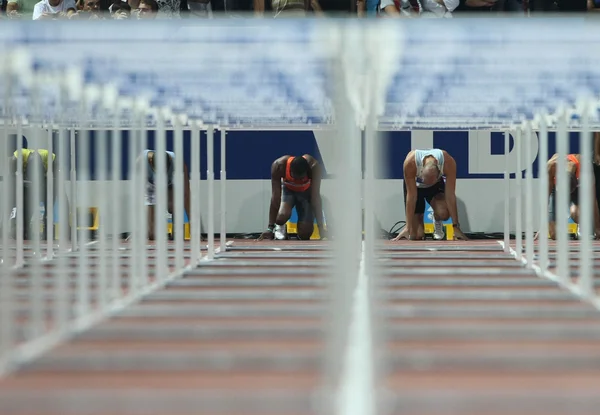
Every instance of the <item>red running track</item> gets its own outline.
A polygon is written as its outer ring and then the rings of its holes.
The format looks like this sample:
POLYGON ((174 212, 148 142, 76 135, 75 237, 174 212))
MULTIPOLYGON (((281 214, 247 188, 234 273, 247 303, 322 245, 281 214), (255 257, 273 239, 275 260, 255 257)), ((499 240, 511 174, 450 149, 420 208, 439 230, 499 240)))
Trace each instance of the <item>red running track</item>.
MULTIPOLYGON (((0 382, 0 400, 3 404, 2 415, 138 414, 317 414, 315 393, 321 385, 324 321, 327 297, 324 284, 330 260, 322 242, 301 242, 235 241, 234 249, 192 271, 163 290, 47 354, 0 382)), ((378 252, 380 290, 374 298, 382 317, 374 323, 382 331, 381 343, 375 343, 384 368, 379 382, 380 404, 395 415, 521 415, 596 414, 600 404, 600 322, 597 310, 536 275, 500 249, 498 242, 424 242, 385 243, 378 252)), ((128 260, 120 260, 124 276, 128 260)), ((18 274, 17 279, 27 280, 27 274, 18 274)), ((53 280, 51 265, 46 279, 53 280)))

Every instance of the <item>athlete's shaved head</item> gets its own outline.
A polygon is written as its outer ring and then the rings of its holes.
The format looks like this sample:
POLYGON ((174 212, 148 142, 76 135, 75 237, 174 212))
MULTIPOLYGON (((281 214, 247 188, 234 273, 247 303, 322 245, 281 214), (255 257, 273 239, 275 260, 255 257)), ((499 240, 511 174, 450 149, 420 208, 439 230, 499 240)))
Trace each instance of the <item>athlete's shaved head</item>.
POLYGON ((291 175, 296 179, 301 179, 305 177, 308 173, 309 167, 310 167, 308 161, 304 157, 298 156, 291 161, 290 167, 291 175))
POLYGON ((438 180, 440 171, 439 172, 439 167, 436 161, 431 159, 426 159, 421 170, 421 174, 424 184, 431 185, 435 184, 438 180))

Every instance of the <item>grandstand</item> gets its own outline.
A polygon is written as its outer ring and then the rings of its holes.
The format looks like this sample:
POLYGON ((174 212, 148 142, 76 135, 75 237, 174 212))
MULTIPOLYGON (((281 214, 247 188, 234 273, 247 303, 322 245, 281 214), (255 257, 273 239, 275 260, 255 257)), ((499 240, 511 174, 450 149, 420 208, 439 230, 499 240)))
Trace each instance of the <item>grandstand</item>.
MULTIPOLYGON (((440 415, 595 414, 600 403, 598 314, 600 305, 595 285, 595 252, 592 194, 581 191, 580 240, 569 241, 567 215, 557 215, 558 241, 548 241, 546 201, 549 177, 544 164, 554 150, 559 154, 557 182, 559 212, 569 210, 566 154, 581 151, 581 188, 592 186, 592 131, 599 130, 600 56, 592 51, 600 26, 574 19, 455 19, 443 21, 425 20, 356 22, 343 20, 208 20, 201 25, 164 20, 123 25, 118 22, 8 22, 0 27, 2 142, 0 149, 3 195, 11 191, 8 178, 16 177, 16 207, 2 197, 0 305, 0 411, 1 415, 200 414, 237 414, 440 415), (493 131, 503 133, 503 230, 503 238, 465 241, 391 241, 379 238, 378 223, 389 200, 380 183, 387 176, 385 160, 392 148, 387 131, 493 131), (230 157, 269 151, 267 144, 228 141, 230 132, 254 131, 259 138, 276 131, 276 141, 293 154, 294 131, 327 132, 331 151, 323 191, 330 203, 330 241, 258 241, 232 236, 230 208, 245 203, 242 187, 229 187, 230 157), (175 152, 173 241, 167 237, 167 175, 156 174, 155 241, 147 241, 148 210, 143 202, 147 163, 135 165, 144 148, 175 152), (23 157, 18 155, 17 174, 8 170, 8 158, 24 146, 8 138, 26 136, 28 146, 57 154, 56 182, 49 158, 47 179, 42 183, 24 177, 23 157), (184 162, 188 165, 191 191, 190 239, 184 238, 184 162), (47 190, 44 221, 34 214, 31 226, 23 214, 25 204, 40 205, 40 185, 47 190), (70 216, 63 212, 68 197, 70 216)), ((266 227, 247 214, 244 219, 259 233, 266 227)), ((270 165, 249 162, 241 168, 269 171, 270 165)), ((164 158, 157 157, 157 172, 166 167, 164 158)), ((406 154, 391 155, 400 165, 406 154)), ((267 216, 268 201, 258 203, 267 216)))

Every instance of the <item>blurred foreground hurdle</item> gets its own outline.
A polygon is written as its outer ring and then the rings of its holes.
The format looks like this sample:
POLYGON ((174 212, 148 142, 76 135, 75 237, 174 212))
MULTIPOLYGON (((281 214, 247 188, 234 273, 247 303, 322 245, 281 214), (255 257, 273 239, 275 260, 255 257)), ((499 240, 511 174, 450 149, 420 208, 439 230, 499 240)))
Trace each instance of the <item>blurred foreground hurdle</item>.
MULTIPOLYGON (((539 128, 542 138, 549 123, 534 115, 565 101, 571 104, 584 90, 597 92, 600 63, 591 46, 600 36, 599 26, 538 20, 527 25, 507 19, 433 21, 410 19, 401 26, 394 23, 361 26, 336 20, 235 21, 230 29, 224 20, 184 29, 174 21, 155 21, 150 29, 107 22, 103 33, 82 33, 81 27, 64 25, 60 30, 9 27, 3 39, 20 38, 38 62, 12 53, 3 60, 4 126, 20 130, 24 119, 44 141, 49 121, 59 132, 59 154, 72 139, 71 163, 59 169, 76 207, 96 206, 110 218, 99 226, 96 241, 84 233, 68 244, 60 231, 58 249, 49 241, 2 238, 2 277, 0 281, 0 364, 4 374, 20 368, 22 375, 0 379, 0 401, 8 414, 38 413, 68 415, 114 413, 187 415, 200 413, 357 415, 476 414, 492 410, 501 415, 531 412, 559 414, 595 415, 599 406, 597 312, 548 282, 552 275, 535 270, 533 239, 534 215, 532 169, 519 160, 515 182, 517 243, 510 246, 511 165, 506 167, 506 253, 498 243, 392 243, 375 239, 378 209, 384 201, 379 186, 387 155, 381 132, 414 129, 494 128, 516 132, 518 145, 531 140, 531 131, 539 128), (225 252, 215 249, 215 132, 221 132, 221 179, 225 185, 225 132, 230 129, 326 129, 333 129, 336 175, 331 187, 331 205, 341 226, 333 243, 296 246, 255 243, 252 249, 225 252), (183 153, 183 128, 191 129, 191 251, 179 231, 171 245, 164 230, 167 184, 164 173, 157 176, 156 241, 147 242, 147 211, 143 204, 145 176, 108 162, 124 157, 129 167, 148 144, 148 129, 154 128, 156 152, 167 151, 166 130, 174 129, 174 153, 183 153), (200 250, 200 130, 207 135, 208 252, 200 250), (118 128, 130 128, 135 136, 125 157, 120 153, 118 128), (524 215, 527 263, 513 260, 511 253, 521 256, 524 215), (88 126, 103 126, 100 139, 91 140, 88 126), (118 236, 125 229, 134 237, 125 243, 118 236), (128 38, 129 52, 113 47, 128 38), (51 348, 76 337, 67 347, 51 348), (364 240, 360 214, 364 206, 364 240), (528 174, 522 187, 522 166, 528 174), (140 73, 140 61, 149 72, 140 73)), ((566 122, 558 111, 559 153, 565 154, 566 122)), ((175 174, 176 212, 181 212, 183 176, 175 174)), ((221 244, 225 243, 225 186, 221 190, 221 244)), ((556 274, 562 277, 569 246, 562 246, 556 274)), ((590 211, 582 212, 581 229, 590 232, 590 211)), ((591 266, 583 249, 580 273, 591 266)), ((560 244, 566 240, 566 218, 562 219, 560 244)), ((175 215, 173 228, 183 226, 183 215, 175 215)), ((577 282, 583 288, 592 286, 589 276, 577 282)), ((559 178, 559 191, 565 189, 566 177, 559 178)), ((17 207, 23 206, 23 193, 18 194, 17 207)), ((543 144, 539 158, 547 160, 543 144)), ((547 194, 547 181, 539 191, 547 194)), ((559 279, 568 288, 569 278, 559 279)))

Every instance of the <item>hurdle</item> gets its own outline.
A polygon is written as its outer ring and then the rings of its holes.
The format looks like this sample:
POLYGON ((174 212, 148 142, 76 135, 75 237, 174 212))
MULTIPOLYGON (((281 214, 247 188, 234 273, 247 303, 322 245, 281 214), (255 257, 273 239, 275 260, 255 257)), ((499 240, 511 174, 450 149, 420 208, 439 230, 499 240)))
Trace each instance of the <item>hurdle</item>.
MULTIPOLYGON (((549 125, 566 135, 570 111, 553 107, 586 86, 581 79, 598 79, 598 61, 585 42, 600 38, 600 27, 542 20, 524 26, 522 22, 454 19, 443 25, 425 20, 360 26, 332 21, 247 22, 238 18, 234 37, 224 22, 202 25, 182 34, 173 22, 154 22, 151 31, 124 26, 97 34, 109 47, 81 48, 81 28, 65 26, 59 31, 33 30, 20 38, 34 56, 52 40, 59 48, 41 56, 40 71, 61 72, 70 61, 78 68, 77 95, 62 109, 73 118, 58 121, 58 127, 74 134, 78 178, 89 179, 95 161, 99 177, 120 179, 107 164, 110 152, 100 142, 92 160, 91 128, 134 128, 127 165, 134 165, 151 128, 156 130, 156 151, 166 150, 166 130, 192 129, 192 201, 200 200, 200 129, 209 137, 207 164, 209 250, 201 257, 198 205, 192 204, 192 253, 184 242, 183 215, 174 214, 175 244, 168 243, 165 228, 165 174, 157 176, 156 241, 146 243, 147 209, 144 205, 144 170, 130 169, 124 197, 133 236, 132 242, 111 241, 102 221, 96 242, 84 235, 73 252, 24 268, 10 269, 0 281, 0 339, 0 365, 5 373, 24 367, 29 372, 18 380, 8 376, 0 382, 0 401, 17 412, 46 410, 67 415, 89 412, 160 411, 166 407, 174 415, 208 410, 224 413, 300 413, 377 415, 391 413, 483 413, 493 407, 520 414, 534 407, 550 415, 559 415, 567 403, 573 413, 594 414, 600 399, 589 379, 598 378, 598 310, 581 301, 589 282, 590 252, 561 241, 561 250, 546 246, 547 272, 580 256, 580 297, 562 289, 537 268, 531 211, 535 210, 531 142, 542 121, 521 109, 530 106, 540 114, 539 98, 548 103, 549 125), (406 129, 492 128, 518 136, 516 169, 506 150, 504 190, 518 201, 506 201, 504 246, 496 241, 411 241, 396 243, 375 240, 375 217, 383 200, 376 171, 381 159, 381 133, 406 129), (337 156, 348 164, 347 174, 335 177, 332 205, 345 225, 331 244, 265 243, 218 252, 213 236, 224 229, 226 167, 222 162, 221 196, 215 195, 214 131, 260 128, 308 128, 315 125, 335 127, 337 156), (64 324, 43 338, 36 333, 46 322, 45 300, 54 300, 49 315, 61 313, 64 324), (519 209, 519 261, 509 234, 511 217, 519 209), (89 380, 124 374, 115 389, 104 381, 100 391, 89 380), (120 81, 116 105, 98 105, 113 101, 105 83, 120 81), (365 130, 365 178, 361 178, 360 130, 365 130), (73 336, 85 343, 44 353, 73 336), (125 37, 132 45, 126 55, 110 46, 125 37), (265 68, 272 72, 262 79, 247 77, 265 68), (575 58, 582 60, 583 76, 573 72, 575 58), (333 84, 333 104, 321 89, 333 84), (290 97, 288 80, 303 93, 290 97), (361 206, 365 216, 364 244, 361 239, 361 206), (150 71, 139 76, 139 62, 145 62, 150 71), (36 379, 36 400, 31 399, 32 379, 36 379), (222 200, 219 213, 214 207, 215 199, 222 200), (317 76, 323 66, 330 76, 317 76), (51 375, 61 371, 61 382, 51 375), (533 31, 541 40, 531 41, 533 31)), ((117 196, 105 182, 73 191, 84 208, 90 203, 104 214, 117 196)), ((30 104, 31 86, 20 84, 23 78, 40 76, 30 64, 20 70, 11 52, 2 68, 15 91, 23 89, 30 104)), ((10 112, 38 126, 39 116, 10 94, 10 112)), ((598 107, 590 102, 576 108, 586 133, 598 107)), ((39 245, 21 241, 20 250, 3 251, 30 261, 39 245)), ((590 233, 590 215, 583 210, 582 194, 581 231, 590 233)), ((183 177, 175 175, 175 189, 181 189, 183 177)), ((577 276, 570 266, 562 280, 577 276)), ((567 176, 558 179, 563 190, 567 176)))
MULTIPOLYGON (((539 172, 540 176, 539 205, 539 244, 535 248, 533 238, 533 183, 532 164, 526 168, 525 181, 525 198, 520 190, 520 168, 517 169, 516 180, 517 239, 515 249, 509 248, 514 257, 536 272, 538 276, 556 282, 572 293, 600 308, 600 302, 594 288, 593 267, 592 254, 594 250, 591 240, 593 233, 593 199, 589 191, 579 191, 580 222, 578 226, 569 215, 568 178, 566 167, 566 156, 571 152, 568 147, 568 135, 569 129, 567 121, 575 116, 581 120, 581 128, 579 141, 581 170, 580 177, 580 189, 591 189, 593 180, 590 123, 590 119, 598 117, 598 101, 593 99, 586 99, 578 102, 574 107, 559 107, 553 115, 547 115, 543 112, 537 115, 533 121, 529 121, 518 127, 517 134, 524 132, 527 159, 531 160, 531 141, 534 128, 540 132, 540 143, 539 172), (547 192, 549 183, 548 172, 542 163, 548 159, 548 127, 556 129, 557 166, 556 181, 556 213, 557 242, 553 249, 549 247, 547 192), (579 256, 579 270, 575 275, 571 269, 572 259, 568 243, 569 236, 579 233, 579 246, 574 250, 579 256), (526 215, 525 246, 521 245, 522 235, 519 216, 524 202, 525 206, 524 211, 526 215), (556 266, 554 271, 549 270, 549 259, 552 257, 556 259, 556 266), (577 282, 571 281, 576 276, 577 282)), ((522 145, 516 144, 517 158, 520 161, 523 150, 522 145)), ((505 175, 505 185, 509 187, 508 179, 505 175)), ((505 234, 505 243, 509 237, 505 234)))
MULTIPOLYGON (((16 248, 9 249, 7 225, 2 227, 2 269, 10 270, 6 278, 2 278, 2 291, 0 359, 0 375, 6 375, 37 358, 77 333, 89 328, 129 306, 155 290, 160 289, 196 264, 181 265, 184 253, 180 246, 176 271, 163 268, 166 272, 157 280, 151 279, 151 273, 145 272, 148 277, 145 281, 131 271, 144 271, 145 259, 150 251, 141 238, 134 240, 135 263, 141 263, 136 267, 122 268, 127 260, 121 253, 121 244, 118 240, 116 214, 120 209, 109 185, 121 180, 119 168, 113 168, 110 178, 107 169, 108 151, 105 131, 95 138, 95 146, 91 145, 87 123, 105 126, 104 121, 113 124, 112 157, 117 153, 117 133, 122 109, 134 109, 134 120, 144 118, 151 112, 142 101, 133 106, 131 100, 115 96, 114 88, 91 85, 84 85, 81 70, 74 68, 58 71, 52 68, 33 71, 27 52, 18 50, 8 55, 1 71, 8 74, 6 79, 32 79, 31 85, 24 85, 26 91, 33 88, 31 112, 23 113, 23 107, 15 108, 12 93, 4 93, 4 111, 16 111, 12 119, 5 118, 3 131, 6 136, 10 124, 22 137, 23 117, 28 118, 27 123, 39 140, 38 145, 47 141, 50 154, 54 153, 53 134, 57 130, 59 160, 66 165, 69 155, 71 162, 71 217, 62 217, 63 209, 58 208, 65 200, 65 168, 59 168, 59 184, 56 190, 52 183, 52 172, 48 178, 48 201, 58 191, 57 202, 45 207, 47 223, 48 244, 46 255, 43 259, 39 233, 34 231, 32 241, 25 244, 22 231, 24 227, 23 214, 17 216, 16 248), (38 85, 50 81, 59 84, 57 113, 42 122, 37 103, 38 85), (90 178, 90 155, 92 148, 97 158, 97 174, 101 181, 98 192, 102 203, 96 206, 90 203, 91 192, 84 186, 77 191, 77 182, 90 178), (14 317, 23 318, 23 307, 13 308, 15 299, 35 300, 28 310, 32 313, 22 325, 15 325, 14 317), (64 223, 71 223, 72 248, 67 250, 64 223), (82 123, 75 126, 66 116, 67 109, 76 109, 75 115, 82 123), (50 312, 55 318, 55 324, 46 331, 44 320, 50 312), (109 231, 104 220, 112 215, 112 245, 109 241, 109 231), (89 107, 95 105, 98 110, 97 118, 92 118, 89 107), (68 277, 69 270, 78 270, 78 277, 73 280, 68 277), (51 277, 52 288, 45 288, 43 281, 51 277), (53 306, 45 306, 43 298, 52 298, 53 306), (29 272, 25 281, 18 280, 20 273, 29 272), (75 290, 69 295, 69 281, 75 284, 75 290), (97 287, 98 292, 91 293, 90 285, 97 287), (28 263, 28 271, 22 268, 26 259, 28 263), (53 244, 59 240, 58 252, 53 244), (70 155, 65 151, 70 142, 70 155), (111 265, 113 272, 108 276, 111 265)), ((18 184, 23 181, 23 160, 19 139, 17 150, 18 184)), ((142 235, 147 221, 133 220, 133 234, 142 235)), ((141 191, 139 187, 128 194, 133 206, 144 199, 134 197, 141 191)), ((17 207, 22 209, 24 196, 22 186, 17 188, 17 207)), ((34 229, 43 226, 37 213, 34 217, 34 229)), ((129 165, 134 166, 136 152, 130 152, 129 165)), ((136 183, 133 167, 129 174, 134 188, 136 183)), ((52 170, 52 157, 48 157, 48 168, 52 170)), ((186 217, 188 238, 190 233, 189 222, 186 217)), ((133 146, 142 140, 130 140, 133 146)), ((178 215, 183 229, 183 215, 178 215)), ((163 217, 165 229, 170 225, 163 217)), ((181 188, 181 177, 176 182, 181 188)), ((179 223, 176 215, 174 227, 179 223)), ((197 191, 193 196, 198 201, 197 191)), ((181 241, 185 236, 180 232, 181 241)))
MULTIPOLYGON (((97 239, 93 241, 84 235, 78 242, 76 251, 66 256, 55 257, 56 262, 50 262, 44 266, 51 267, 56 263, 64 261, 65 281, 76 285, 78 291, 73 295, 65 288, 63 293, 65 297, 61 305, 68 305, 72 296, 79 306, 74 310, 67 307, 67 333, 83 334, 81 338, 93 339, 98 337, 111 338, 115 335, 129 337, 129 335, 152 336, 165 339, 165 335, 173 334, 173 338, 204 339, 217 338, 228 339, 232 336, 241 335, 249 337, 252 331, 247 324, 232 326, 229 330, 225 327, 205 327, 201 330, 181 330, 181 325, 170 327, 164 324, 155 325, 154 331, 145 325, 124 332, 113 327, 105 330, 101 327, 91 330, 88 324, 97 304, 102 311, 103 318, 124 309, 118 305, 125 303, 130 307, 134 298, 139 300, 143 294, 150 301, 163 299, 170 306, 170 310, 165 314, 180 312, 178 298, 200 299, 201 303, 206 299, 247 299, 251 301, 288 300, 292 303, 288 315, 299 309, 300 314, 310 314, 302 303, 308 299, 313 304, 321 305, 328 297, 321 283, 312 277, 304 280, 314 287, 297 291, 287 289, 288 293, 277 291, 269 291, 269 283, 278 283, 285 287, 284 278, 274 278, 270 280, 245 278, 245 272, 264 268, 257 268, 232 258, 219 258, 219 261, 205 261, 198 265, 197 275, 188 268, 190 278, 177 282, 170 276, 176 274, 170 269, 166 270, 172 274, 164 278, 164 266, 171 267, 181 260, 180 250, 181 244, 164 243, 163 235, 167 232, 160 232, 165 221, 164 212, 160 204, 164 193, 164 180, 157 178, 158 207, 155 211, 157 216, 156 225, 160 225, 156 233, 157 243, 139 243, 145 240, 143 232, 146 225, 147 210, 143 205, 143 187, 138 185, 144 174, 138 174, 130 168, 127 187, 127 194, 120 193, 126 200, 127 210, 120 212, 122 216, 134 214, 130 218, 130 229, 133 236, 131 241, 116 244, 115 239, 109 240, 110 234, 114 234, 115 221, 106 221, 105 217, 111 219, 116 192, 110 193, 110 183, 95 183, 86 188, 75 189, 77 206, 85 209, 88 202, 99 209, 100 226, 97 239), (240 284, 241 279, 249 285, 255 285, 262 288, 242 295, 238 292, 228 294, 219 289, 215 277, 223 268, 228 268, 227 272, 242 276, 229 280, 240 284), (180 292, 191 287, 205 287, 206 295, 181 294, 180 292), (159 295, 152 296, 150 287, 157 289, 170 283, 169 289, 159 295), (101 293, 92 288, 85 290, 81 287, 81 282, 89 283, 99 289, 101 293), (77 313, 77 328, 72 324, 73 312, 77 313), (69 275, 73 271, 79 271, 76 278, 69 275), (93 201, 102 197, 106 197, 102 203, 93 201), (121 284, 127 293, 124 301, 121 284), (116 265, 118 272, 111 272, 116 265), (113 247, 118 246, 118 252, 113 247)), ((119 171, 114 169, 110 170, 107 162, 109 157, 115 158, 115 145, 110 152, 107 147, 97 140, 92 144, 89 131, 97 131, 103 128, 113 132, 112 137, 101 133, 96 136, 110 138, 109 142, 114 143, 120 138, 114 132, 126 127, 117 127, 126 124, 130 129, 132 123, 135 138, 130 141, 130 148, 137 151, 129 151, 128 164, 132 165, 147 137, 143 132, 156 126, 156 147, 158 152, 165 149, 165 133, 168 128, 173 128, 177 137, 175 145, 181 144, 180 137, 181 129, 190 128, 194 137, 191 144, 193 150, 191 174, 192 198, 195 202, 201 198, 196 186, 200 183, 199 171, 200 165, 199 159, 200 147, 200 131, 206 131, 209 137, 207 165, 207 187, 211 187, 208 205, 212 207, 219 197, 214 186, 214 159, 211 155, 219 143, 213 143, 214 131, 220 131, 223 149, 225 151, 226 135, 230 125, 223 126, 216 117, 211 117, 210 111, 184 123, 182 118, 187 112, 171 100, 146 100, 120 88, 118 96, 114 99, 116 105, 98 105, 113 101, 99 69, 94 72, 93 62, 85 81, 80 86, 81 100, 76 100, 77 114, 80 122, 58 123, 59 128, 71 132, 77 145, 72 146, 77 164, 72 162, 72 173, 77 175, 78 181, 89 179, 92 174, 92 161, 103 167, 95 170, 99 176, 116 182, 119 171), (99 150, 93 158, 88 155, 92 148, 99 150), (120 109, 127 109, 127 116, 120 109), (148 118, 153 119, 149 124, 148 118)), ((284 373, 292 368, 318 370, 321 364, 318 352, 311 352, 310 358, 305 358, 295 351, 293 357, 282 354, 271 356, 267 353, 257 354, 254 362, 251 356, 243 356, 230 360, 236 367, 256 367, 256 362, 272 370, 284 373), (284 367, 287 360, 288 368, 284 367)), ((322 333, 322 327, 313 323, 312 327, 305 328, 287 324, 255 330, 255 335, 262 337, 274 336, 279 339, 290 337, 302 340, 318 341, 322 333)), ((52 371, 62 365, 67 371, 79 368, 91 369, 99 362, 94 356, 89 360, 80 360, 82 356, 76 353, 65 359, 49 354, 29 365, 30 371, 45 367, 52 371)), ((226 165, 222 162, 221 208, 219 212, 214 209, 208 213, 209 221, 209 243, 212 235, 212 251, 216 254, 219 247, 214 247, 214 234, 220 230, 222 236, 220 242, 227 249, 224 220, 226 212, 226 165), (215 223, 217 213, 221 219, 221 225, 215 223)), ((219 356, 201 350, 195 359, 198 364, 193 366, 194 369, 215 370, 219 368, 219 356)), ((117 59, 107 59, 118 68, 115 73, 135 73, 139 60, 129 69, 123 69, 132 64, 127 56, 116 55, 110 50, 101 50, 107 55, 117 59)), ((243 410, 249 407, 239 404, 245 400, 239 398, 225 399, 220 396, 209 398, 202 396, 202 405, 210 404, 222 408, 233 401, 243 410)), ((309 409, 310 395, 303 391, 281 402, 309 409)), ((300 261, 304 267, 297 273, 301 277, 320 273, 330 265, 330 261, 325 268, 320 264, 312 265, 306 261, 300 261)), ((311 109, 293 118, 296 127, 310 125, 303 118, 307 114, 320 116, 319 120, 327 119, 319 109, 311 109)), ((135 367, 141 368, 146 360, 146 355, 125 350, 125 354, 135 367), (138 363, 134 363, 137 354, 138 363)), ((200 220, 191 225, 192 243, 198 242, 198 248, 192 256, 200 256, 200 220), (194 232, 198 237, 194 238, 194 232)), ((182 370, 182 362, 186 359, 195 356, 196 352, 180 354, 178 358, 170 359, 168 365, 178 370, 182 370)), ((116 408, 125 399, 123 394, 116 392, 109 407, 116 408)), ((172 225, 177 239, 178 219, 184 220, 177 207, 172 225)), ((72 398, 67 394, 62 394, 58 401, 54 400, 55 405, 67 402, 72 398)), ((198 393, 188 395, 188 401, 197 404, 201 401, 198 393)), ((256 408, 261 403, 256 396, 249 396, 250 406, 256 408)), ((254 127, 245 125, 238 126, 235 121, 231 121, 231 128, 241 130, 254 127)), ((92 52, 84 52, 76 48, 69 48, 75 57, 79 52, 93 56, 92 52)), ((271 308, 267 306, 255 308, 255 313, 259 314, 271 308)), ((10 403, 19 401, 19 395, 15 394, 8 398, 10 403)), ((75 60, 68 57, 57 64, 61 65, 75 60)), ((114 360, 106 366, 114 368, 119 366, 114 360)), ((170 65, 170 62, 157 61, 157 65, 170 65)), ((203 86, 196 84, 195 89, 202 92, 203 86)), ((226 159, 226 151, 221 152, 222 161, 226 159)), ((180 187, 180 183, 175 183, 175 194, 180 187)), ((195 213, 191 213, 193 222, 198 217, 195 213)), ((317 54, 319 64, 325 61, 317 54)), ((156 90, 163 87, 159 85, 152 85, 156 90)), ((0 398, 5 402, 5 395, 0 393, 0 398)), ((204 312, 204 317, 210 317, 211 313, 204 312)), ((159 75, 162 70, 152 69, 159 75)), ((291 280, 298 285, 303 281, 291 280)), ((192 206, 192 212, 197 208, 197 204, 192 206)), ((166 84, 167 77, 160 80, 166 84)), ((56 399, 47 396, 41 399, 56 399)), ((196 108, 202 108, 197 101, 196 108)), ((59 238, 65 232, 58 232, 59 238)), ((23 299, 23 295, 19 293, 18 298, 23 299)), ((262 397, 271 398, 268 393, 262 397)), ((165 23, 164 28, 172 27, 165 23)), ((206 47, 207 43, 202 43, 202 47, 206 47)), ((161 159, 157 163, 160 169, 161 159)), ((231 308, 240 311, 240 307, 231 308)), ((98 318, 95 322, 104 321, 98 318)), ((177 176, 175 182, 181 179, 177 176)), ((269 402, 279 402, 275 399, 269 402)), ((24 334, 19 330, 18 335, 24 334)), ((98 403, 91 403, 92 407, 98 403)), ((163 46, 168 43, 163 41, 163 46)))

